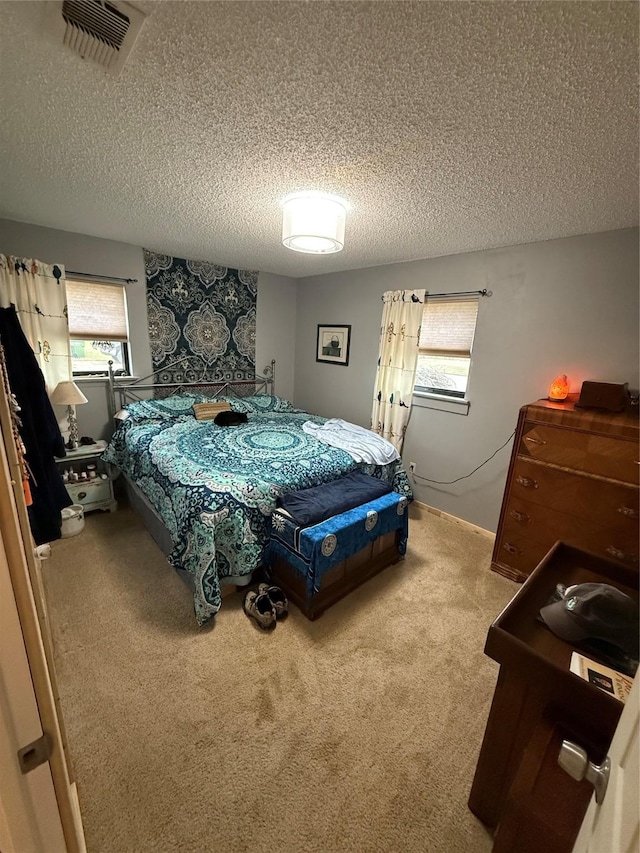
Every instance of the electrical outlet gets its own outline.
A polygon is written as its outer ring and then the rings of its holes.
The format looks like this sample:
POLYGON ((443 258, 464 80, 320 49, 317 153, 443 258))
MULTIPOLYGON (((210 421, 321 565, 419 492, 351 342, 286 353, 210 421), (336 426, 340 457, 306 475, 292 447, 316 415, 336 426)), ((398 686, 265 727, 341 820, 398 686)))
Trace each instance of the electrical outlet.
POLYGON ((416 464, 415 462, 411 462, 409 466, 409 473, 413 475, 415 473, 416 469, 416 464))

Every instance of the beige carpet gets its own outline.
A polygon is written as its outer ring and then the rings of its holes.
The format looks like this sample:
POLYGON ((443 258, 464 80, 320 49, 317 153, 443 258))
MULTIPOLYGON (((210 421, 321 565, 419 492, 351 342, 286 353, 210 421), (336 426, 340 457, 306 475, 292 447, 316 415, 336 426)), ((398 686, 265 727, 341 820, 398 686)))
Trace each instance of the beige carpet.
POLYGON ((466 803, 498 668, 482 652, 488 626, 518 588, 489 570, 491 544, 487 539, 428 513, 411 522, 409 555, 310 624, 297 610, 270 635, 257 631, 242 612, 240 593, 226 598, 212 628, 197 629, 188 589, 167 564, 133 512, 125 507, 112 514, 92 513, 81 536, 54 543, 53 556, 44 566, 63 708, 75 767, 89 853, 285 851, 440 853, 489 853, 491 836, 467 809, 466 803))

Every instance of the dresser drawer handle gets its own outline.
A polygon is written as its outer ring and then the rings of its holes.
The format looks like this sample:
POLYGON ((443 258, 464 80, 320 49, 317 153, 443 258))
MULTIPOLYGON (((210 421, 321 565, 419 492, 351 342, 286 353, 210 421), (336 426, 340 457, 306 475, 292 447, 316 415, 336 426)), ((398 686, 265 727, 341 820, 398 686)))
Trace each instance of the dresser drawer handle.
POLYGON ((510 516, 518 522, 524 524, 528 523, 531 519, 527 514, 521 512, 514 509, 509 512, 510 516))
POLYGON ((82 500, 87 497, 87 493, 83 491, 84 492, 78 492, 78 499, 81 500, 82 500))
POLYGON ((547 442, 545 440, 534 438, 526 435, 524 440, 533 444, 542 445, 546 445, 547 442))
POLYGON ((517 476, 515 479, 516 482, 526 488, 532 488, 537 489, 538 485, 537 481, 533 479, 520 476, 517 476))
POLYGON ((502 548, 506 551, 511 554, 515 554, 519 555, 523 553, 520 549, 508 542, 504 542, 502 548))
POLYGON ((627 517, 634 518, 638 517, 638 512, 634 508, 626 506, 622 506, 617 508, 617 512, 618 512, 627 517))

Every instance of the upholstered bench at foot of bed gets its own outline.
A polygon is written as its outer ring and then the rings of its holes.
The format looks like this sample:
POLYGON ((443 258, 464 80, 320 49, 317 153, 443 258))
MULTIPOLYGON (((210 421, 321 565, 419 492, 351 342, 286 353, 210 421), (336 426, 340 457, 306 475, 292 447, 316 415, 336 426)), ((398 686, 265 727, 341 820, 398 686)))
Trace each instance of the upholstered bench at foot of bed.
POLYGON ((283 511, 276 510, 272 515, 270 537, 266 553, 267 570, 273 583, 281 587, 308 619, 314 620, 328 608, 370 578, 401 559, 405 554, 408 531, 408 499, 396 493, 391 493, 309 527, 300 527, 283 511))

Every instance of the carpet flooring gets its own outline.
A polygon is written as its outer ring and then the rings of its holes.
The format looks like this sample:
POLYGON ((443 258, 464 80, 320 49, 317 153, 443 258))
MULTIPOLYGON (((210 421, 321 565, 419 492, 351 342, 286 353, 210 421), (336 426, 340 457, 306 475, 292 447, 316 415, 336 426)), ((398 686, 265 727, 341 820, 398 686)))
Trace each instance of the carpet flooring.
POLYGON ((43 567, 62 705, 77 782, 89 853, 193 852, 370 853, 490 853, 490 835, 465 806, 497 676, 497 665, 482 654, 488 626, 517 590, 517 585, 489 571, 491 541, 458 525, 413 507, 407 559, 386 570, 310 624, 294 606, 289 618, 269 634, 258 631, 243 613, 240 592, 226 598, 213 626, 197 629, 189 593, 129 507, 112 514, 93 513, 80 536, 54 543, 52 557, 43 567))

